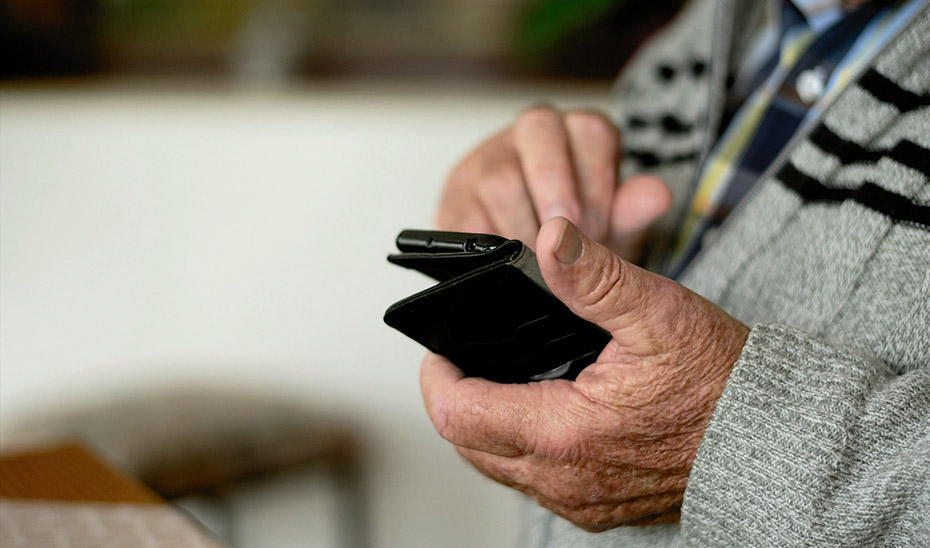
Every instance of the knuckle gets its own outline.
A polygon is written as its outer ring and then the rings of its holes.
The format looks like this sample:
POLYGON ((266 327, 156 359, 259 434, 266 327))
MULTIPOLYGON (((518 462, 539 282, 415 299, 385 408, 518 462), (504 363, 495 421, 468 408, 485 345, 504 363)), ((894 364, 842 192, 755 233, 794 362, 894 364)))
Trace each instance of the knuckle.
POLYGON ((515 126, 519 128, 536 128, 540 126, 547 126, 561 122, 561 114, 554 109, 548 106, 535 106, 522 111, 516 118, 515 126))
POLYGON ((588 285, 579 297, 579 303, 582 307, 589 308, 597 307, 612 297, 622 285, 625 277, 625 267, 616 256, 611 256, 608 261, 603 261, 599 269, 593 272, 588 285))
POLYGON ((600 113, 589 111, 575 111, 566 115, 565 123, 570 129, 587 138, 603 141, 615 143, 619 142, 619 131, 615 124, 607 117, 600 113))

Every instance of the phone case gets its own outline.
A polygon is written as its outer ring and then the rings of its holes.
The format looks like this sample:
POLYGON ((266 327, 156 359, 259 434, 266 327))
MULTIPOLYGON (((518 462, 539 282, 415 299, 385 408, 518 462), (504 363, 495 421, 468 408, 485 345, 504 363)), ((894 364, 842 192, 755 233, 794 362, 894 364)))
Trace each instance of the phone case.
POLYGON ((447 232, 406 230, 397 237, 397 247, 402 253, 388 256, 391 263, 427 274, 441 283, 393 304, 386 312, 383 321, 431 350, 449 359, 469 376, 476 376, 499 382, 515 383, 557 378, 574 379, 583 368, 594 362, 611 337, 606 331, 576 316, 550 292, 541 275, 533 251, 521 242, 492 235, 447 232))

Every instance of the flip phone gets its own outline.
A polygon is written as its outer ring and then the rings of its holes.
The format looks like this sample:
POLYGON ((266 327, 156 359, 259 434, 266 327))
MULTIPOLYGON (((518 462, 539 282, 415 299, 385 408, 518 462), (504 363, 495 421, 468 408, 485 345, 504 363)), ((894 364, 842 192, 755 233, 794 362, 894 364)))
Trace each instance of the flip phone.
POLYGON ((577 316, 552 294, 542 278, 534 252, 519 240, 510 240, 496 235, 416 230, 405 230, 397 237, 396 244, 400 253, 388 256, 390 263, 419 271, 437 280, 438 284, 389 306, 384 316, 385 322, 435 353, 445 356, 468 375, 505 383, 518 383, 559 378, 573 380, 584 367, 593 363, 610 340, 609 333, 577 316))

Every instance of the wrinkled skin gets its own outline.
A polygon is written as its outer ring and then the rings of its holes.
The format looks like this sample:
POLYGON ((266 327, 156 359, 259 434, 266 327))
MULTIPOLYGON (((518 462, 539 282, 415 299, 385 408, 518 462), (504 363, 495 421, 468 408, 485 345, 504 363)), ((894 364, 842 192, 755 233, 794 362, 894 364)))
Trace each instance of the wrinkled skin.
POLYGON ((545 507, 588 530, 599 531, 626 524, 676 522, 696 450, 731 369, 748 335, 748 329, 720 308, 674 282, 635 267, 645 230, 671 203, 671 195, 661 180, 646 175, 617 181, 622 152, 619 132, 607 118, 589 111, 560 112, 542 106, 523 112, 513 125, 484 142, 452 171, 436 218, 439 229, 496 233, 535 245, 541 271, 552 292, 579 316, 607 329, 614 336, 595 363, 584 370, 574 382, 559 380, 508 386, 468 377, 442 356, 427 355, 421 369, 421 386, 427 410, 438 432, 470 463, 488 477, 526 493, 545 507))
POLYGON ((583 370, 574 382, 558 380, 515 385, 499 384, 476 378, 465 378, 451 362, 437 355, 427 355, 421 370, 421 385, 427 410, 439 434, 455 445, 456 450, 486 476, 526 493, 547 508, 587 530, 598 531, 622 525, 676 521, 696 451, 728 375, 748 335, 748 329, 713 304, 672 281, 637 268, 590 239, 578 235, 568 220, 557 218, 544 223, 536 243, 541 272, 555 295, 578 315, 606 329, 614 336, 595 363, 583 370))

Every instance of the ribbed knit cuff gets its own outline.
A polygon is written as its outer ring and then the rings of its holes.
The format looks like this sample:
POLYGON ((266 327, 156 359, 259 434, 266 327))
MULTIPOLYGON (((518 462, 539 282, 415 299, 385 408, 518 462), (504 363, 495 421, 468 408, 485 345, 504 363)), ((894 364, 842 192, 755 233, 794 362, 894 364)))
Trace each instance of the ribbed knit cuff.
POLYGON ((930 538, 926 509, 930 482, 930 374, 926 369, 896 377, 881 360, 826 343, 791 328, 779 325, 755 325, 726 385, 700 447, 685 496, 682 517, 682 541, 691 546, 910 546, 930 538))

